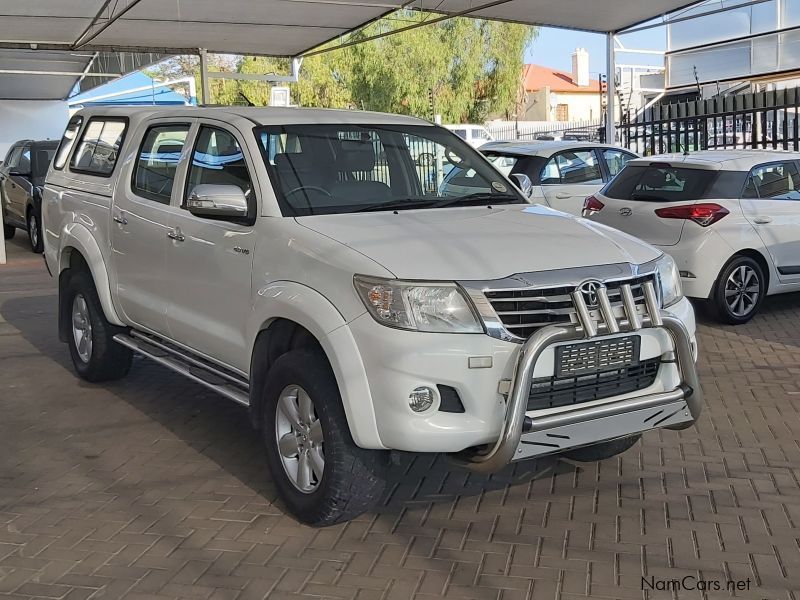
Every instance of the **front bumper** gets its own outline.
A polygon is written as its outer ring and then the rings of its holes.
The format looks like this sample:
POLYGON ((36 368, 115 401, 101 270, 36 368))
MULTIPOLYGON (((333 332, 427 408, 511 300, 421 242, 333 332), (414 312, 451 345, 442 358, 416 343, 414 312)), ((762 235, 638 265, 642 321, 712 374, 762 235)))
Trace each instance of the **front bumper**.
POLYGON ((459 454, 455 460, 473 470, 487 472, 499 470, 512 461, 549 454, 663 427, 678 429, 687 428, 698 419, 702 409, 703 397, 696 370, 692 338, 683 322, 667 311, 659 309, 653 284, 648 282, 645 286, 646 310, 644 316, 638 313, 630 294, 624 298, 624 318, 620 321, 610 307, 604 310, 601 302, 601 318, 597 322, 587 308, 580 292, 573 295, 580 323, 576 325, 553 325, 538 330, 524 343, 510 380, 505 415, 500 434, 489 450, 469 450, 459 454), (637 331, 647 328, 660 328, 668 333, 674 349, 674 358, 681 381, 672 389, 588 406, 578 404, 566 411, 533 417, 525 413, 536 363, 548 347, 555 344, 625 331, 637 331))

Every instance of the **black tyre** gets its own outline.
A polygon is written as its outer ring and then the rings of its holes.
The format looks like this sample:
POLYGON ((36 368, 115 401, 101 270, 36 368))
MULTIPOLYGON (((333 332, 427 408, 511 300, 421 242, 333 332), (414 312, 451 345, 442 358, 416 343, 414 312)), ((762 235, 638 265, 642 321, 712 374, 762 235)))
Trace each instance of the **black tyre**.
POLYGON ((38 211, 34 208, 30 208, 28 211, 27 220, 27 232, 32 251, 35 253, 42 253, 43 249, 43 244, 41 224, 41 217, 38 211))
POLYGON ((735 325, 748 322, 757 312, 766 294, 766 277, 760 264, 751 257, 739 255, 732 258, 723 268, 712 290, 712 294, 707 303, 707 308, 711 317, 721 322, 735 325))
POLYGON ((387 452, 359 448, 352 439, 335 377, 325 357, 317 350, 298 349, 280 356, 273 364, 266 378, 262 398, 262 433, 266 447, 268 463, 278 492, 289 511, 301 522, 314 526, 326 526, 351 519, 371 508, 378 502, 385 486, 388 457, 387 452))
POLYGON ((132 363, 132 351, 113 341, 113 336, 124 330, 111 324, 106 320, 93 280, 88 272, 79 272, 71 277, 61 302, 66 302, 66 313, 69 319, 69 327, 68 344, 74 368, 80 377, 91 382, 109 381, 124 377, 129 371, 132 363))
POLYGON ((4 223, 3 228, 4 239, 9 240, 13 238, 16 232, 16 228, 14 226, 10 225, 5 225, 4 223))
POLYGON ((628 450, 639 441, 642 435, 634 435, 574 449, 563 453, 564 457, 580 462, 595 462, 611 458, 628 450))

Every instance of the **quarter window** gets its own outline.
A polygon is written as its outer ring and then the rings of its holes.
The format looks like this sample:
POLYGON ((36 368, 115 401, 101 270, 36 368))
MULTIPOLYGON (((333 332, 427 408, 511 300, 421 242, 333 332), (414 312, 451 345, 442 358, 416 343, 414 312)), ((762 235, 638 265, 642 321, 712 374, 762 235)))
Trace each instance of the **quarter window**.
POLYGON ((545 185, 550 184, 603 184, 602 175, 597 157, 593 150, 577 150, 564 152, 556 155, 547 162, 540 176, 540 182, 545 185))
POLYGON ((755 198, 781 200, 800 200, 800 175, 794 162, 784 162, 782 163, 773 163, 756 167, 750 172, 743 194, 743 198, 755 198))
POLYGON ((178 164, 189 130, 189 124, 183 125, 168 125, 151 127, 147 132, 139 152, 133 180, 133 191, 139 196, 169 205, 178 164))
POLYGON ((74 145, 83 120, 79 115, 70 120, 58 148, 54 162, 54 168, 62 170, 74 145))
POLYGON ((77 150, 73 158, 70 166, 72 170, 105 177, 110 176, 114 169, 127 126, 127 121, 119 119, 90 119, 85 129, 77 150))
POLYGON ((251 206, 251 215, 253 211, 252 203, 253 199, 252 183, 240 144, 230 132, 221 129, 209 127, 202 127, 192 157, 189 175, 189 182, 186 195, 188 196, 195 187, 202 184, 235 185, 242 190, 251 206))

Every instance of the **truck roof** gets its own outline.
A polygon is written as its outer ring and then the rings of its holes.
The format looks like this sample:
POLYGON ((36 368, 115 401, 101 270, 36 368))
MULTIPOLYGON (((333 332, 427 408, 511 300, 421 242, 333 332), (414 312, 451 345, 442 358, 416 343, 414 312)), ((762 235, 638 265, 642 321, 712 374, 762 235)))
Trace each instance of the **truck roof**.
POLYGON ((210 106, 192 107, 129 107, 95 107, 83 109, 76 114, 87 116, 134 117, 140 120, 155 117, 186 117, 190 118, 205 117, 219 118, 224 115, 243 117, 259 125, 314 124, 397 124, 433 126, 429 121, 407 116, 375 112, 350 110, 283 107, 240 107, 236 106, 214 107, 210 106))

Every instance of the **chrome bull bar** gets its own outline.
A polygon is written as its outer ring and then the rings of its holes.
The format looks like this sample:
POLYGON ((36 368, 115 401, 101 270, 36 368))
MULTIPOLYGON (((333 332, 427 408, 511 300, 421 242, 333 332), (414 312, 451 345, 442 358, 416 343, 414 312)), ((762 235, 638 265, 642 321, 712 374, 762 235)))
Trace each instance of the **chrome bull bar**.
MULTIPOLYGON (((601 320, 595 320, 581 292, 576 290, 571 294, 579 324, 545 326, 532 334, 521 347, 509 384, 505 416, 498 439, 488 451, 464 451, 453 458, 461 465, 478 472, 493 472, 501 469, 515 459, 530 456, 530 452, 524 452, 522 442, 523 434, 567 427, 580 427, 590 422, 627 416, 649 410, 640 426, 629 421, 626 425, 631 431, 608 429, 613 434, 590 439, 592 444, 625 434, 638 433, 655 427, 660 421, 648 425, 647 421, 659 414, 651 410, 667 406, 683 411, 685 418, 671 421, 663 426, 675 429, 686 428, 699 418, 703 403, 703 395, 695 365, 690 336, 682 322, 667 311, 660 309, 653 281, 643 283, 645 306, 644 314, 639 314, 630 284, 621 285, 621 292, 624 316, 622 321, 615 316, 604 285, 597 289, 597 302, 601 320), (585 339, 622 332, 634 332, 644 328, 662 328, 668 333, 672 342, 681 383, 673 390, 649 394, 589 407, 577 404, 573 409, 542 417, 530 418, 526 414, 534 369, 537 361, 546 349, 556 343, 585 339)), ((561 447, 541 454, 567 449, 561 447)), ((581 445, 588 442, 584 434, 581 445)))

